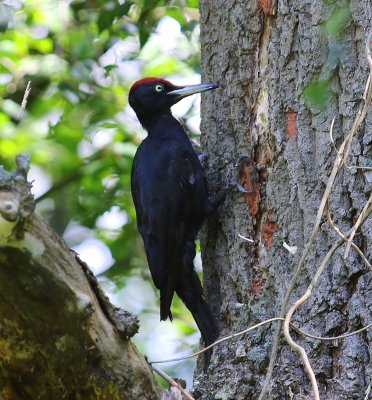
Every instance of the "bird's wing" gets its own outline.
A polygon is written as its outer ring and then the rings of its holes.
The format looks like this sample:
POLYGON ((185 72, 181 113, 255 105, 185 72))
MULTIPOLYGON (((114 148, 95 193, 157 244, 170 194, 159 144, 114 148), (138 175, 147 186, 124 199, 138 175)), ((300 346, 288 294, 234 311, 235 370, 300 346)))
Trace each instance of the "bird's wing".
POLYGON ((182 267, 182 260, 192 212, 193 192, 195 184, 195 170, 191 154, 181 150, 177 143, 170 144, 151 149, 148 142, 143 142, 136 155, 132 171, 132 193, 136 209, 138 228, 143 238, 148 262, 155 286, 159 288, 161 293, 161 320, 171 316, 170 309, 173 296, 182 267))

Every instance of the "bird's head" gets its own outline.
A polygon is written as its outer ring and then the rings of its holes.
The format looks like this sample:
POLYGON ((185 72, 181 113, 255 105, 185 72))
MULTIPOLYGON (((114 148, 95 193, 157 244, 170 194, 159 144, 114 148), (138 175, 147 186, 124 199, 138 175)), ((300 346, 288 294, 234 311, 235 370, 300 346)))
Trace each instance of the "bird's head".
POLYGON ((177 86, 166 80, 161 78, 156 78, 150 77, 139 80, 133 84, 129 92, 129 103, 136 113, 140 120, 144 117, 149 117, 152 115, 161 114, 165 112, 169 112, 171 106, 175 104, 183 98, 188 96, 194 94, 214 89, 220 86, 216 84, 203 84, 184 86, 177 86))

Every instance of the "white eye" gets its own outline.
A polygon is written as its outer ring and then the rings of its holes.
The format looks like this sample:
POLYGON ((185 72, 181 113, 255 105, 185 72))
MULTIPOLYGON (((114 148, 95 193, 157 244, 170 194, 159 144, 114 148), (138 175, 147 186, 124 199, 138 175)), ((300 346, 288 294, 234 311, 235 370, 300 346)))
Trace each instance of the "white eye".
POLYGON ((155 92, 162 92, 164 89, 164 85, 162 84, 156 84, 154 87, 155 92))

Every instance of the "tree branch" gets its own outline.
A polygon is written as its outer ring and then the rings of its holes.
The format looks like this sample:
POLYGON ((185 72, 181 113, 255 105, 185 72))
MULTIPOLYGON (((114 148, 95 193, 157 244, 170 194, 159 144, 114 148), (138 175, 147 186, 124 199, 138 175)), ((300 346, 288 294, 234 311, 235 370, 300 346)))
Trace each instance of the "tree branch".
POLYGON ((101 399, 141 398, 155 400, 160 399, 162 390, 154 379, 148 363, 128 339, 138 330, 138 321, 134 316, 111 305, 98 286, 96 279, 90 271, 40 217, 32 212, 34 206, 26 177, 29 159, 23 156, 17 158, 18 169, 12 174, 0 169, 0 313, 3 317, 0 327, 0 351, 2 358, 0 397, 21 400, 25 398, 74 398, 79 397, 101 399), (5 221, 10 224, 4 231, 5 221), (12 382, 17 382, 16 388, 12 382))

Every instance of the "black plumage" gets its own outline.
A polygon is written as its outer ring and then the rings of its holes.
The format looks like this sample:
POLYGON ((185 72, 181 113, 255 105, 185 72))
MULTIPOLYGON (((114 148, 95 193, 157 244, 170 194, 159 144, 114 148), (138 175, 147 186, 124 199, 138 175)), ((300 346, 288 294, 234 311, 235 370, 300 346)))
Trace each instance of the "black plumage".
POLYGON ((170 108, 181 99, 189 95, 217 88, 219 85, 209 84, 177 87, 168 81, 158 78, 145 78, 135 83, 130 90, 129 101, 143 127, 148 131, 148 135, 140 145, 134 159, 131 184, 134 203, 136 208, 138 229, 143 239, 148 262, 154 284, 160 291, 160 320, 172 319, 171 304, 175 291, 192 313, 206 346, 212 343, 219 336, 216 321, 204 298, 202 286, 193 265, 195 254, 195 239, 205 218, 213 212, 224 197, 222 192, 212 197, 208 197, 207 182, 203 169, 190 141, 181 124, 173 117, 170 108))

